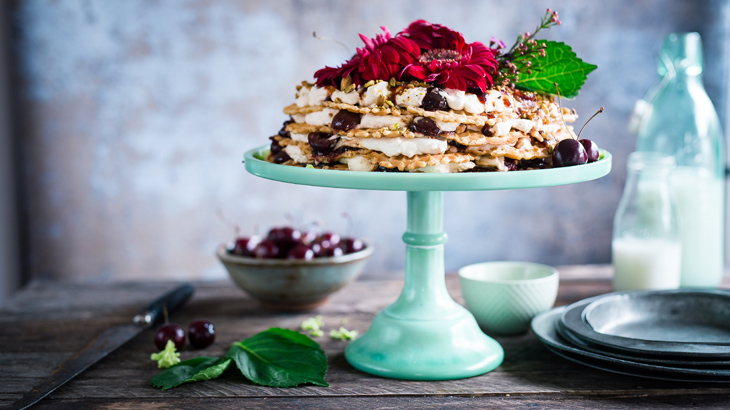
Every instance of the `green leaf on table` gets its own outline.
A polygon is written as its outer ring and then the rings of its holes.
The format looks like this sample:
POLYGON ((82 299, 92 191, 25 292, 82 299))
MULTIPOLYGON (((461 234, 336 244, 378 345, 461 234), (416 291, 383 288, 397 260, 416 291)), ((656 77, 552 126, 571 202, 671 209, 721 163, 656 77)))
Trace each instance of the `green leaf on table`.
POLYGON ((516 87, 523 90, 551 94, 556 94, 555 83, 559 86, 560 96, 567 98, 573 98, 577 96, 589 73, 598 67, 582 61, 566 43, 543 40, 538 40, 538 46, 545 44, 545 56, 532 60, 531 75, 526 70, 520 72, 516 87))
POLYGON ((232 361, 232 358, 200 357, 184 361, 172 366, 160 373, 150 379, 152 386, 166 390, 178 386, 183 383, 215 379, 219 377, 230 365, 232 361))
POLYGON ((327 361, 325 353, 318 344, 306 336, 294 331, 278 328, 272 328, 243 341, 234 343, 224 357, 233 359, 243 375, 256 384, 273 387, 291 387, 306 383, 326 387, 330 386, 323 380, 327 370, 327 361))

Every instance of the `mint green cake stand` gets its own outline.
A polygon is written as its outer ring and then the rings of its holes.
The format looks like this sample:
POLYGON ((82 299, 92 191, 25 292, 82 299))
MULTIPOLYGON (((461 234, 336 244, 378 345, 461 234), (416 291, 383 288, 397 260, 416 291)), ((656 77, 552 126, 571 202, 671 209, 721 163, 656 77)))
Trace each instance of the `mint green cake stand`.
POLYGON ((502 347, 480 330, 472 314, 452 299, 446 290, 443 248, 448 236, 443 231, 443 191, 495 190, 543 187, 583 182, 599 178, 609 173, 611 168, 611 154, 604 151, 601 161, 574 167, 511 172, 438 174, 353 172, 294 167, 270 163, 262 160, 269 148, 265 146, 244 153, 245 167, 250 173, 267 179, 305 185, 350 189, 407 191, 407 229, 402 238, 406 245, 405 278, 404 288, 398 299, 376 315, 368 331, 348 345, 345 351, 346 361, 361 371, 388 378, 415 380, 449 380, 480 375, 495 369, 502 363, 504 355, 502 347))

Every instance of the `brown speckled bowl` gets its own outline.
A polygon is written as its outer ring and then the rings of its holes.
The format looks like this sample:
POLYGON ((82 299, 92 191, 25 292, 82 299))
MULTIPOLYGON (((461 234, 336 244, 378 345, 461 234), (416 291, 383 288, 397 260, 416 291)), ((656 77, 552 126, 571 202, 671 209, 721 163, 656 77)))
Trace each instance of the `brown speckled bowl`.
POLYGON ((230 255, 223 245, 218 250, 217 255, 238 287, 260 302, 264 308, 282 311, 297 311, 311 309, 321 305, 327 300, 328 296, 356 278, 362 271, 368 258, 373 253, 372 246, 366 244, 366 248, 358 252, 337 257, 317 258, 310 260, 262 259, 230 255))

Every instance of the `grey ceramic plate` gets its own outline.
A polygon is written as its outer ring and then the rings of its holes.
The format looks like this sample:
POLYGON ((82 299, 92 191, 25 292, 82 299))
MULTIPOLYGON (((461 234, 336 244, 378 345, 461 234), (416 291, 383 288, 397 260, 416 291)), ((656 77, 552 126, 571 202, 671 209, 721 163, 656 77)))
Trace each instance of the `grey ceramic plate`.
POLYGON ((669 291, 648 291, 613 293, 584 300, 569 306, 563 313, 561 319, 562 323, 571 334, 587 342, 634 355, 689 357, 697 359, 730 359, 730 292, 721 290, 673 290, 669 291))
POLYGON ((557 324, 564 310, 562 306, 534 317, 531 326, 533 332, 543 344, 558 355, 575 362, 606 371, 640 377, 664 380, 695 382, 705 382, 726 383, 730 382, 730 370, 720 369, 693 369, 654 365, 615 358, 582 350, 572 346, 559 335, 557 329, 557 324))
POLYGON ((619 359, 632 361, 649 364, 654 364, 662 366, 696 368, 719 368, 730 369, 730 360, 717 360, 713 359, 701 360, 696 360, 691 357, 685 359, 668 357, 654 357, 643 355, 638 355, 634 356, 627 353, 616 352, 604 347, 599 346, 585 341, 571 334, 564 326, 559 319, 557 322, 557 332, 566 342, 579 349, 590 352, 619 359))

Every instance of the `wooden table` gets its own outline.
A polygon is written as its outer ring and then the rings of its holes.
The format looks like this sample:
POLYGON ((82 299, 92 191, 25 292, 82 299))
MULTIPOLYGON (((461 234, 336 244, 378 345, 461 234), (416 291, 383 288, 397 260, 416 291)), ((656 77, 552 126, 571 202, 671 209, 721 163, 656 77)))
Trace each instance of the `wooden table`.
MULTIPOLYGON (((494 372, 468 379, 432 382, 390 380, 361 373, 348 365, 343 354, 346 343, 323 337, 316 339, 323 347, 329 359, 328 388, 310 386, 282 389, 257 386, 240 378, 226 376, 214 381, 191 383, 163 392, 150 386, 147 381, 159 371, 149 357, 154 352, 153 331, 149 329, 40 402, 35 408, 193 409, 246 408, 334 408, 340 409, 477 407, 510 408, 542 407, 547 408, 683 408, 694 406, 723 409, 730 408, 730 385, 666 382, 619 375, 596 370, 570 362, 547 351, 532 333, 511 337, 496 337, 505 349, 505 362, 494 372)), ((176 284, 172 283, 123 283, 35 282, 9 300, 0 312, 0 407, 16 401, 95 335, 111 325, 126 323, 146 303, 176 284)), ((315 314, 323 315, 327 331, 347 320, 346 328, 366 331, 375 313, 395 300, 402 286, 402 281, 365 281, 353 283, 332 297, 328 303, 316 311, 298 314, 284 314, 265 311, 230 282, 197 283, 194 298, 171 319, 184 325, 196 318, 206 318, 216 324, 217 340, 211 347, 198 352, 186 346, 181 355, 182 360, 201 355, 222 355, 232 343, 274 326, 297 329, 303 320, 315 314)), ((561 305, 610 291, 608 267, 574 267, 561 269, 561 285, 557 304, 561 305)), ((462 303, 457 276, 447 275, 447 285, 453 297, 462 303)))

